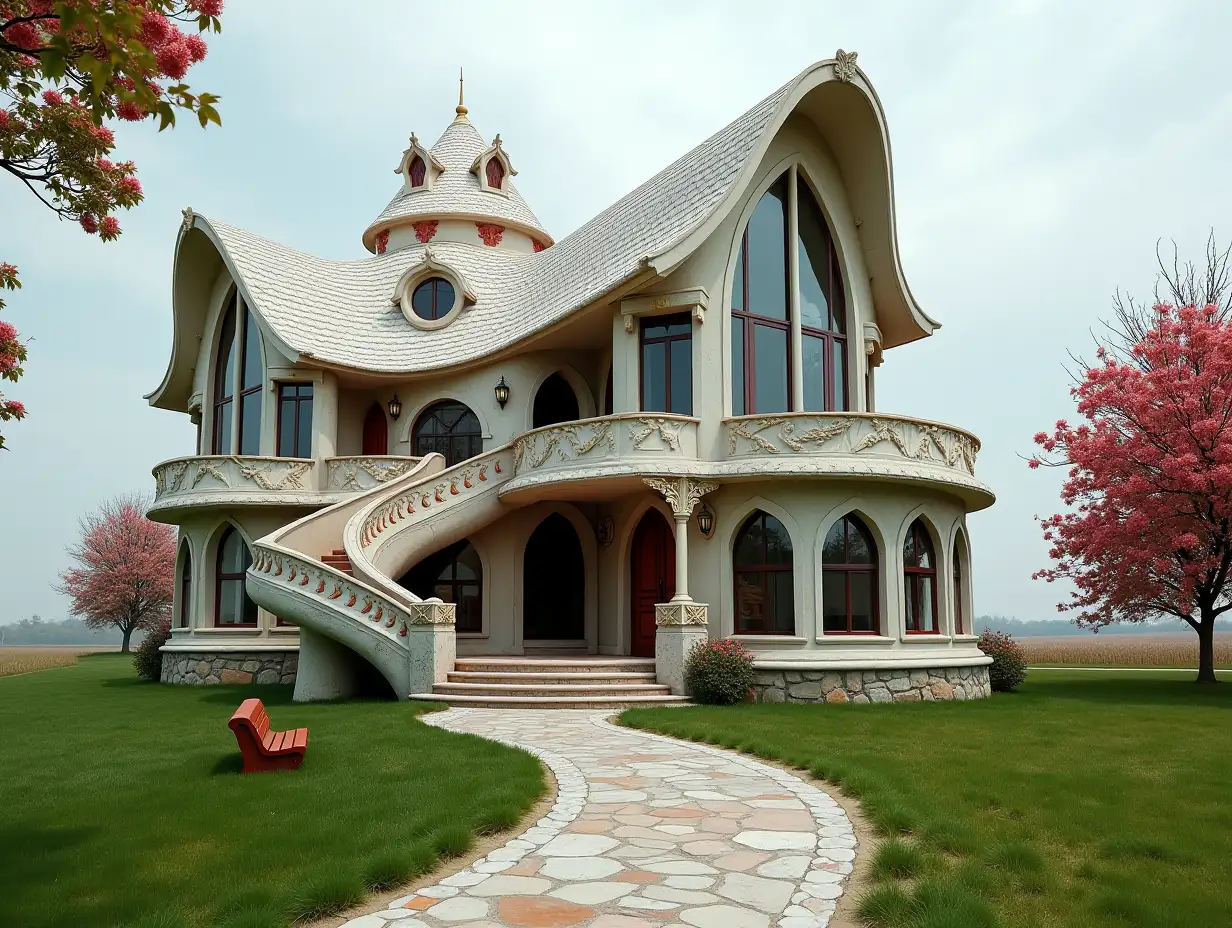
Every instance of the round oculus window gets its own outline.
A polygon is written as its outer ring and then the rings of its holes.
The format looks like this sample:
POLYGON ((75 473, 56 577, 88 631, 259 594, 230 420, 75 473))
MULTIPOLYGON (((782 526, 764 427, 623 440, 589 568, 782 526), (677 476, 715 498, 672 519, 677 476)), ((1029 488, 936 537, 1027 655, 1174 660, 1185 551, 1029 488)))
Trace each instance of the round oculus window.
POLYGON ((455 302, 455 288, 449 281, 437 276, 423 281, 413 291, 411 303, 415 315, 424 320, 432 321, 441 319, 453 309, 455 302))

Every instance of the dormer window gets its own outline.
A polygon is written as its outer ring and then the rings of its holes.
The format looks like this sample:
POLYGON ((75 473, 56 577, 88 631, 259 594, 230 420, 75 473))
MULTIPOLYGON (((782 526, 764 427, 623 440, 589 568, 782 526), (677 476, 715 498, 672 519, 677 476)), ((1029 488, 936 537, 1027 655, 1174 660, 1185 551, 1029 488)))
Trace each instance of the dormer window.
POLYGON ((473 305, 479 298, 457 269, 438 260, 430 246, 424 249, 421 259, 404 272, 396 285, 391 301, 399 306, 405 319, 416 328, 427 331, 441 329, 453 322, 467 305, 473 305))
POLYGON ((427 168, 426 164, 422 157, 416 155, 412 160, 410 165, 409 172, 410 183, 411 187, 422 187, 425 183, 427 168))
POLYGON ((443 318, 455 307, 455 289, 450 282, 440 277, 431 277, 417 285, 414 289, 411 302, 413 311, 419 318, 428 321, 433 321, 443 318))
POLYGON ((430 151, 422 145, 416 136, 412 134, 409 141, 409 146, 404 152, 395 172, 403 175, 405 192, 431 189, 435 181, 445 169, 444 164, 430 151))
POLYGON ((504 168, 499 159, 495 157, 490 157, 486 166, 486 172, 487 186, 492 189, 497 190, 502 189, 503 182, 505 174, 504 168))

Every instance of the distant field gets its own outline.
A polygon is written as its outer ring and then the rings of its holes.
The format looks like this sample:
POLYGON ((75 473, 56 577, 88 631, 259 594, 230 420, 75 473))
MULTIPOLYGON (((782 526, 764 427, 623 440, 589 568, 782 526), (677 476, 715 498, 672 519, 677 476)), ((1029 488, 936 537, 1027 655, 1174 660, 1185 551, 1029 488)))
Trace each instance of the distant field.
MULTIPOLYGON (((1104 635, 1043 637, 1025 637, 1018 639, 1026 651, 1028 662, 1034 665, 1080 665, 1085 666, 1187 668, 1197 666, 1197 635, 1180 634, 1104 635)), ((1215 661, 1217 666, 1232 666, 1232 631, 1215 635, 1215 661)))
POLYGON ((78 655, 89 653, 119 650, 113 647, 63 646, 0 646, 0 677, 76 664, 78 655))

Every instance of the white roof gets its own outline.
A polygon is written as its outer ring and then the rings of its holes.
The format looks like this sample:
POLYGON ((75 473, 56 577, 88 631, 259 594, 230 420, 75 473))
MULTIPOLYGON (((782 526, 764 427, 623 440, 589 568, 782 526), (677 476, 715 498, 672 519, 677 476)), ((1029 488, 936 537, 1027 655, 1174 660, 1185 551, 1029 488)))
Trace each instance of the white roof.
POLYGON ((463 116, 448 127, 430 151, 445 168, 435 179, 431 187, 408 191, 401 189, 364 233, 364 242, 369 246, 380 231, 400 221, 409 221, 414 218, 439 218, 450 214, 514 225, 550 244, 553 240, 507 176, 499 193, 482 189, 478 178, 470 169, 478 156, 490 147, 473 125, 463 116))

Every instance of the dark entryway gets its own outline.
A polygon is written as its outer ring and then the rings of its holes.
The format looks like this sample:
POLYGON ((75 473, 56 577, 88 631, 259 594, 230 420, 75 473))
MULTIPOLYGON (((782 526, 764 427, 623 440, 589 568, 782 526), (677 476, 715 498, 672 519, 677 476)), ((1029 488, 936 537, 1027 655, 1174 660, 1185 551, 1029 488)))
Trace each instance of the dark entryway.
POLYGON ((674 594, 675 564, 674 536, 668 522, 657 509, 651 508, 643 515, 633 535, 630 558, 631 640, 631 655, 637 657, 654 657, 656 629, 655 604, 667 602, 674 594))
POLYGON ((567 380, 559 373, 554 373, 544 381, 536 393, 532 416, 532 428, 538 428, 557 423, 577 420, 580 415, 577 397, 567 380))
POLYGON ((580 540, 570 521, 557 512, 542 521, 528 540, 524 555, 523 582, 523 640, 528 641, 577 641, 585 638, 585 566, 580 540))
POLYGON ((362 453, 366 455, 388 455, 388 424, 385 413, 380 405, 374 403, 367 413, 363 424, 362 453))

